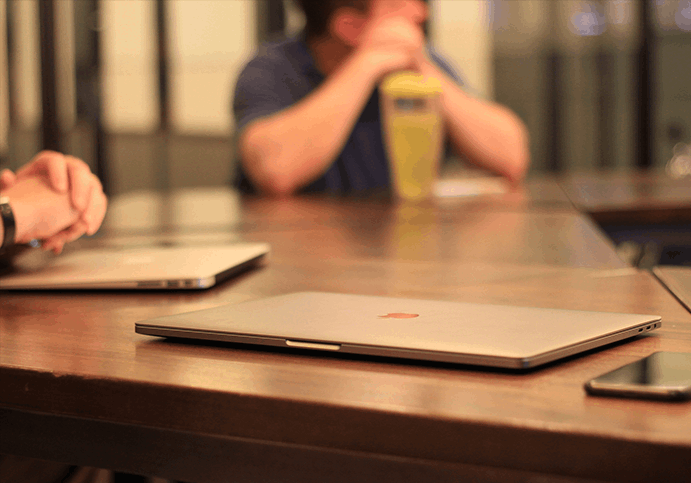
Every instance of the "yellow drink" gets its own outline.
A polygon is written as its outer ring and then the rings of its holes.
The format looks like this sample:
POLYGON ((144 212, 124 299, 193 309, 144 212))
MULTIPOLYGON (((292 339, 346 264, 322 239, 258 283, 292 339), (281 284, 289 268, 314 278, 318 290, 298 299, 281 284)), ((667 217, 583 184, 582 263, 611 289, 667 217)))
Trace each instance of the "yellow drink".
POLYGON ((404 72, 394 74, 385 79, 381 87, 382 121, 382 128, 388 156, 393 186, 397 195, 406 199, 417 200, 431 196, 438 173, 438 168, 443 142, 443 126, 440 103, 440 87, 438 81, 424 77, 415 73, 404 72))
POLYGON ((388 138, 390 163, 393 185, 398 195, 407 199, 418 199, 429 197, 432 193, 433 187, 438 175, 438 164, 441 147, 442 128, 441 121, 438 115, 432 113, 412 114, 395 116, 388 125, 388 138))

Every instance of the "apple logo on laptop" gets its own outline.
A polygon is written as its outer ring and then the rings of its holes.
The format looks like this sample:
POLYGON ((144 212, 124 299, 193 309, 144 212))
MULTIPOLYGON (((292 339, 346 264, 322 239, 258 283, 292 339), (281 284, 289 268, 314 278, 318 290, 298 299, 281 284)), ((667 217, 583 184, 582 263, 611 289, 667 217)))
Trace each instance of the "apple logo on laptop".
POLYGON ((133 256, 128 256, 121 260, 121 263, 125 265, 147 265, 153 263, 154 260, 152 256, 144 255, 131 255, 133 256))
POLYGON ((419 314, 405 313, 390 313, 385 315, 381 315, 377 316, 380 318, 397 319, 407 319, 419 317, 419 314))

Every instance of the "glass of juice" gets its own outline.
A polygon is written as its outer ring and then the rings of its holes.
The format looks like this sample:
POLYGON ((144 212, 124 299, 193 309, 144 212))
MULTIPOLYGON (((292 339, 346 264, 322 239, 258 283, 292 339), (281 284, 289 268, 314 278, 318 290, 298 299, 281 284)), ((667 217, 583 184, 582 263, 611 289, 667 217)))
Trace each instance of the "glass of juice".
POLYGON ((444 134, 441 106, 441 84, 437 79, 425 77, 418 73, 405 71, 392 74, 386 77, 380 87, 380 92, 383 136, 388 156, 393 188, 398 197, 410 200, 420 200, 431 196, 438 176, 440 157, 442 153, 444 134))

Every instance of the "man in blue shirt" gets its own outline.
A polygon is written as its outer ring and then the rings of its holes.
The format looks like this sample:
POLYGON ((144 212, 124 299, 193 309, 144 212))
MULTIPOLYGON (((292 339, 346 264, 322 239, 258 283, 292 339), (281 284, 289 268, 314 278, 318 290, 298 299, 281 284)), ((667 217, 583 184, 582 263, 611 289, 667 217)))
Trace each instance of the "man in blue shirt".
POLYGON ((240 161, 238 183, 241 189, 275 195, 286 195, 298 192, 321 191, 350 193, 389 185, 389 171, 382 139, 377 85, 385 75, 398 70, 416 70, 424 75, 438 78, 442 83, 442 103, 446 129, 452 146, 474 164, 486 168, 517 182, 524 176, 529 162, 527 133, 523 124, 512 112, 498 105, 470 97, 460 88, 460 80, 438 55, 426 47, 422 26, 427 14, 426 4, 420 0, 299 0, 307 19, 304 37, 262 47, 257 56, 248 63, 237 81, 233 106, 237 125, 237 147, 240 161))

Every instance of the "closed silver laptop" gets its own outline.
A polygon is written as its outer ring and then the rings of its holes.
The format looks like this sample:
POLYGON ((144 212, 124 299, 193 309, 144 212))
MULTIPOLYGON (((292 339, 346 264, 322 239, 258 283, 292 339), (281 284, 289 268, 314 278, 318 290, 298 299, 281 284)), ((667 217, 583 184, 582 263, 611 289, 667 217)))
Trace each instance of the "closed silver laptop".
POLYGON ((269 245, 262 243, 239 243, 234 244, 211 246, 183 246, 167 247, 155 246, 126 249, 85 249, 50 258, 46 263, 18 265, 14 269, 0 277, 0 289, 28 290, 79 289, 205 289, 259 263, 270 251, 269 245))
POLYGON ((302 292, 143 321, 135 324, 136 332, 149 335, 336 352, 509 368, 530 368, 624 339, 647 333, 661 326, 660 316, 549 309, 312 292, 302 292))

